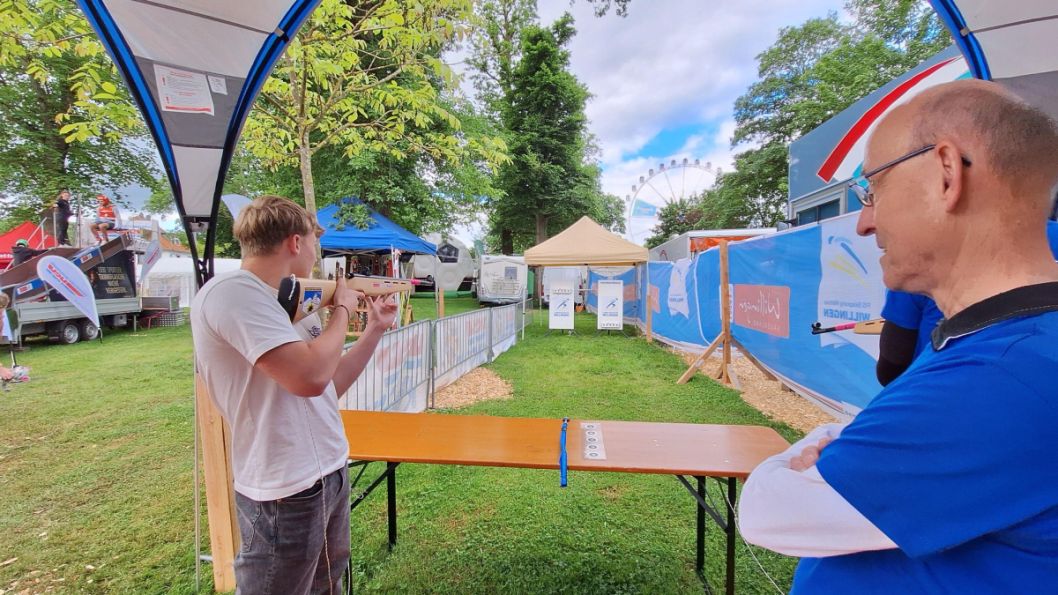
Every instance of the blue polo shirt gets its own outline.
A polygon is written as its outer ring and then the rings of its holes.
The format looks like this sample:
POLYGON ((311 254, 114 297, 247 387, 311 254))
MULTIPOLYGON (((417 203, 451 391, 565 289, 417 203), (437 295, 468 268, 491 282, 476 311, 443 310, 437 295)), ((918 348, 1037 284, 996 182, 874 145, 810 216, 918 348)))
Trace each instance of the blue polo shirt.
MULTIPOLYGON (((936 326, 943 318, 943 314, 932 299, 927 296, 907 293, 899 291, 887 291, 886 300, 881 313, 882 318, 905 329, 918 329, 914 357, 918 357, 930 344, 930 336, 936 326)), ((1058 260, 1058 222, 1047 221, 1047 236, 1053 254, 1058 260)))
POLYGON ((795 575, 793 593, 1033 593, 1058 591, 1058 408, 1058 282, 1015 289, 975 304, 937 326, 932 346, 874 399, 821 455, 817 465, 822 477, 863 515, 895 542, 899 549, 802 560, 795 575))
POLYGON ((929 296, 889 290, 886 295, 886 300, 881 313, 882 318, 886 321, 907 329, 917 329, 917 336, 914 357, 917 358, 930 344, 930 336, 934 328, 943 318, 943 314, 929 296))

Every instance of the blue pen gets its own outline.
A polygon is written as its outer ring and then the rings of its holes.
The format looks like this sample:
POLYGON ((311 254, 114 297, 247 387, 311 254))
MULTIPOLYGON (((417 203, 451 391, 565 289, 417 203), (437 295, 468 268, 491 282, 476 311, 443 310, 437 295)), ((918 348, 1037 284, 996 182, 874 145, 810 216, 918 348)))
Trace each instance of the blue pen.
POLYGON ((560 487, 567 487, 567 463, 566 440, 569 418, 563 418, 560 439, 560 454, 559 458, 560 476, 560 487))

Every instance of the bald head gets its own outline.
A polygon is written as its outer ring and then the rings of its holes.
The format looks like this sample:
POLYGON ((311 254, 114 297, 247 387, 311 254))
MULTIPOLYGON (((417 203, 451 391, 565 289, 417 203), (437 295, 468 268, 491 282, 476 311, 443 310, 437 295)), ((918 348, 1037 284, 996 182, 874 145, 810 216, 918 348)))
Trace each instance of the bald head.
POLYGON ((999 182, 1027 200, 1049 204, 1058 180, 1058 127, 1045 113, 1029 105, 997 83, 978 80, 960 80, 934 87, 923 92, 908 103, 910 146, 920 146, 948 139, 966 150, 972 162, 990 170, 999 182))

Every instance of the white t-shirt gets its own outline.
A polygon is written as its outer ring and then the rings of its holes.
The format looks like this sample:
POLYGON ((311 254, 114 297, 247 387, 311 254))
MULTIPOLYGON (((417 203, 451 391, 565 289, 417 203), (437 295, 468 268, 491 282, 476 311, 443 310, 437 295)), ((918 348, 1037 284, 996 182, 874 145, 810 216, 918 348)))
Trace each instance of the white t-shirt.
POLYGON ((239 270, 214 277, 198 292, 191 305, 191 318, 197 368, 232 432, 232 461, 235 489, 246 497, 259 501, 273 500, 291 495, 310 487, 317 479, 340 468, 347 463, 348 447, 338 409, 335 387, 331 382, 321 396, 308 398, 294 395, 254 365, 260 356, 286 343, 310 340, 321 333, 321 322, 317 315, 308 316, 295 326, 278 303, 276 291, 249 271, 239 270))

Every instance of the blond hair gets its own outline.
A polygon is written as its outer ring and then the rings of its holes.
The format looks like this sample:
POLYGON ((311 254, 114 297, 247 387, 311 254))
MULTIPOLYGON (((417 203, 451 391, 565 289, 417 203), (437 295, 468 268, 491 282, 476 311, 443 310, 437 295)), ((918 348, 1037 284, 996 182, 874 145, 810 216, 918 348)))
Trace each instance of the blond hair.
POLYGON ((0 291, 0 310, 8 307, 10 303, 10 297, 5 293, 0 291))
POLYGON ((263 195, 241 210, 233 229, 234 237, 239 241, 243 257, 267 255, 273 253, 280 244, 292 235, 308 235, 313 233, 318 237, 324 231, 313 219, 304 208, 286 198, 270 195, 263 195))

